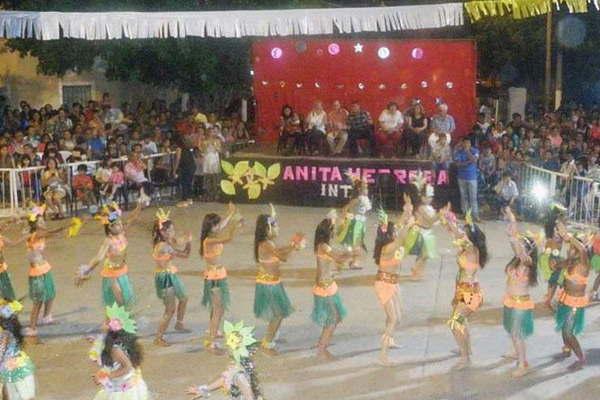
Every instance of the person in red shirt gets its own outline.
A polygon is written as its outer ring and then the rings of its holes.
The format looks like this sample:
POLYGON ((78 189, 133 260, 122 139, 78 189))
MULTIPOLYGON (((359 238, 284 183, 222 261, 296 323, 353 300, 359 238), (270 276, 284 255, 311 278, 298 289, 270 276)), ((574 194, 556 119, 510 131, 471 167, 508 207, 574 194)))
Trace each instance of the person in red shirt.
POLYGON ((77 168, 77 174, 73 177, 72 182, 72 187, 75 192, 76 198, 89 208, 95 204, 95 197, 93 192, 94 186, 92 178, 87 173, 87 165, 81 163, 77 168))

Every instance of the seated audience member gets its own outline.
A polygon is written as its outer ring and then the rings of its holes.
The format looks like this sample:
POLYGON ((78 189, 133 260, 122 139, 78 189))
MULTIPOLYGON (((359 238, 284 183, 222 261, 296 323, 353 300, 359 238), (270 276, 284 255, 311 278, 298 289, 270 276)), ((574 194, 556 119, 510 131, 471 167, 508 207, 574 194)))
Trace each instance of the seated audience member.
POLYGON ((315 101, 312 109, 308 114, 305 121, 308 138, 308 142, 309 154, 316 155, 323 151, 326 134, 327 119, 327 115, 323 108, 322 101, 315 101))
POLYGON ((380 115, 378 119, 379 127, 375 134, 375 138, 377 146, 377 153, 381 156, 388 157, 396 153, 396 148, 400 141, 402 135, 404 124, 404 118, 396 103, 390 102, 380 115))
POLYGON ((484 146, 482 149, 483 151, 479 159, 479 169, 485 181, 486 185, 495 185, 497 178, 496 158, 492 152, 491 146, 484 146))
POLYGON ((282 109, 280 120, 280 136, 278 146, 278 150, 288 154, 295 150, 298 152, 304 149, 305 143, 304 135, 302 132, 300 118, 293 110, 291 106, 285 105, 282 109), (291 142, 292 147, 289 146, 291 142))
POLYGON ((519 208, 517 204, 515 204, 519 196, 519 192, 517 186, 515 182, 512 178, 510 172, 504 171, 501 179, 495 187, 494 190, 496 193, 496 201, 497 211, 499 212, 506 207, 510 207, 512 208, 516 206, 517 212, 519 208))
POLYGON ((347 121, 348 131, 348 143, 351 157, 357 157, 359 154, 359 147, 358 140, 367 140, 368 146, 367 155, 372 157, 374 155, 375 145, 375 139, 373 131, 373 122, 371 116, 367 111, 361 110, 360 104, 355 100, 351 105, 347 121))
POLYGON ((147 168, 144 162, 140 158, 140 153, 133 151, 128 155, 128 160, 124 168, 124 175, 126 180, 134 187, 140 191, 140 201, 147 206, 150 204, 150 196, 152 188, 150 183, 145 175, 145 172, 147 168))
POLYGON ((455 121, 453 117, 448 114, 448 105, 444 103, 438 104, 438 113, 433 116, 431 120, 431 130, 439 132, 449 135, 451 141, 454 133, 456 129, 455 121))
POLYGON ((158 152, 158 148, 151 135, 145 135, 143 140, 142 149, 142 154, 147 156, 150 155, 157 154, 158 152))
POLYGON ((76 199, 82 202, 84 206, 90 208, 90 212, 93 213, 96 211, 91 208, 95 205, 94 186, 92 178, 87 173, 87 167, 84 163, 77 166, 77 173, 72 179, 72 189, 75 191, 76 199))
POLYGON ((332 105, 333 109, 329 112, 327 120, 328 124, 327 135, 327 140, 329 147, 330 154, 335 155, 341 154, 348 138, 347 125, 348 111, 343 108, 339 100, 335 100, 332 105))
POLYGON ((420 155, 421 149, 425 140, 428 127, 428 120, 425 114, 423 107, 419 100, 414 106, 407 116, 408 121, 405 139, 406 151, 410 156, 416 156, 420 155))
POLYGON ((42 174, 41 182, 46 204, 49 210, 54 213, 53 219, 60 219, 64 218, 62 207, 62 201, 67 195, 67 188, 65 179, 62 171, 58 169, 58 162, 54 157, 47 160, 46 167, 42 174))
POLYGON ((437 177, 438 173, 443 170, 447 171, 452 160, 452 155, 450 145, 447 140, 447 135, 441 134, 437 134, 437 142, 434 143, 431 150, 433 165, 437 177))
POLYGON ((109 179, 109 185, 110 193, 109 198, 115 200, 116 193, 124 187, 125 181, 124 174, 119 164, 114 161, 111 165, 111 171, 109 179))

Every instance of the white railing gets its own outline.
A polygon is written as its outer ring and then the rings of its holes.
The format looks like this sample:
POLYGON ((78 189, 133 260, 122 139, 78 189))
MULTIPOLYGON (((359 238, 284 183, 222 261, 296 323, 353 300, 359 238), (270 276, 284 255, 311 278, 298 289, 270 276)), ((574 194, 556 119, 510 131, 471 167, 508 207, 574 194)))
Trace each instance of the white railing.
MULTIPOLYGON (((41 201, 43 194, 42 181, 41 179, 45 166, 36 166, 34 167, 7 169, 6 168, 0 169, 0 217, 4 217, 20 213, 28 207, 31 201, 41 201)), ((99 160, 87 161, 61 164, 59 167, 63 172, 68 190, 69 201, 77 203, 77 199, 72 196, 71 185, 73 177, 77 172, 77 167, 82 164, 88 166, 88 175, 93 176, 95 171, 103 161, 99 160)), ((168 169, 167 175, 168 179, 173 179, 172 175, 174 162, 174 153, 161 153, 142 157, 147 163, 147 178, 151 183, 154 179, 154 171, 157 164, 162 166, 163 162, 157 163, 157 160, 161 159, 166 162, 168 169)), ((126 157, 110 160, 108 164, 118 163, 122 170, 127 161, 126 157)))

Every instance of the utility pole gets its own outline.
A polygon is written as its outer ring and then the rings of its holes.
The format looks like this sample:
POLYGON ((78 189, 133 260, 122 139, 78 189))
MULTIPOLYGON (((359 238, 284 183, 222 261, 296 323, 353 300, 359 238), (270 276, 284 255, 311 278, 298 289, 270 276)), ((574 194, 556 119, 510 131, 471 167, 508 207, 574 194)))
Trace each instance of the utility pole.
POLYGON ((554 108, 555 110, 561 107, 562 103, 563 87, 563 51, 559 48, 557 51, 556 69, 555 92, 554 108))
POLYGON ((547 112, 551 111, 550 109, 552 102, 552 46, 553 26, 552 17, 553 11, 551 6, 546 17, 546 50, 545 73, 545 88, 544 105, 547 112))

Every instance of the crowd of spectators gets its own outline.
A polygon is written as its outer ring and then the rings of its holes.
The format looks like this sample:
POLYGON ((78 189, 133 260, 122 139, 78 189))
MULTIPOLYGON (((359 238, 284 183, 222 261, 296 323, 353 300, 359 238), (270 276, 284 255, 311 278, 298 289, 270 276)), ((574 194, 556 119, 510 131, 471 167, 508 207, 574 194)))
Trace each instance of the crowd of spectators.
MULTIPOLYGON (((41 173, 20 173, 20 196, 28 192, 33 200, 44 200, 57 218, 63 217, 65 198, 75 199, 90 207, 123 195, 130 189, 136 189, 146 205, 150 202, 154 184, 164 181, 177 181, 181 175, 192 178, 190 186, 195 188, 195 192, 186 191, 186 196, 179 205, 188 206, 194 196, 214 196, 216 191, 203 189, 203 176, 213 174, 221 156, 229 152, 235 143, 251 139, 246 126, 236 114, 221 117, 213 113, 205 113, 193 104, 184 112, 178 103, 168 104, 158 99, 149 104, 141 102, 134 107, 127 103, 116 106, 109 93, 104 93, 101 100, 91 100, 84 104, 65 105, 57 109, 48 104, 35 110, 27 101, 21 101, 17 108, 6 107, 0 116, 0 168, 18 168, 39 167, 41 173), (153 158, 151 174, 148 170, 148 156, 164 153, 172 155, 153 158), (65 163, 81 163, 69 170, 61 166, 65 163)), ((6 198, 7 184, 2 184, 2 197, 6 198)))

